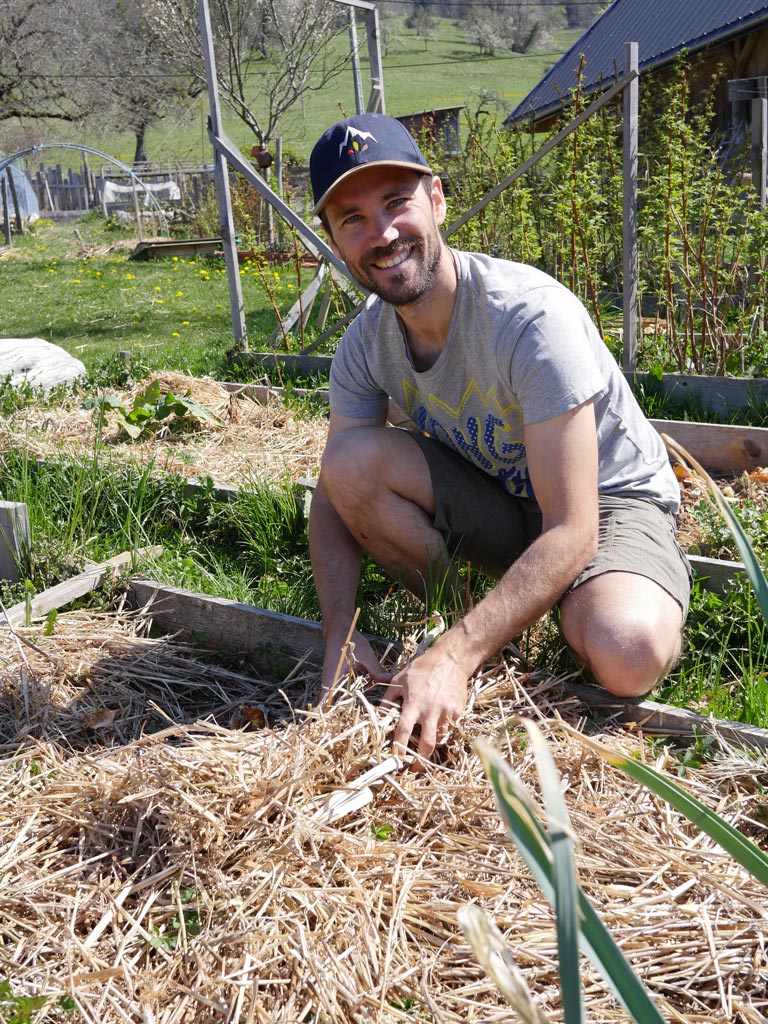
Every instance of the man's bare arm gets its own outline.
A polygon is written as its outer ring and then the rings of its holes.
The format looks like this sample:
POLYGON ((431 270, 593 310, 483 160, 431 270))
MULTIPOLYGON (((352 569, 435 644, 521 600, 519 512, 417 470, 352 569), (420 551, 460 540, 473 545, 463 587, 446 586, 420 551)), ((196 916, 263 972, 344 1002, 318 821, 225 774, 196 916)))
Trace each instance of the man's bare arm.
MULTIPOLYGON (((310 553, 315 587, 320 605, 326 649, 322 681, 324 693, 333 684, 341 653, 354 618, 361 565, 361 547, 349 531, 331 503, 325 489, 322 470, 311 503, 309 530, 310 553)), ((391 677, 382 668, 369 644, 359 633, 354 635, 355 645, 355 657, 373 677, 385 682, 391 677)), ((368 420, 356 420, 332 414, 329 427, 328 440, 341 430, 360 425, 378 425, 368 420)))

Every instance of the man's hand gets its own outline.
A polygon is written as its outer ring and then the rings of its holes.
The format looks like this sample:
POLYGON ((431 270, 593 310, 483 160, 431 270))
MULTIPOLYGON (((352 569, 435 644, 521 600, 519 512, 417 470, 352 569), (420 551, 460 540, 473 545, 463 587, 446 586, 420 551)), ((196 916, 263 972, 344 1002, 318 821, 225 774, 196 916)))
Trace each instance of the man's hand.
POLYGON ((352 665, 359 668, 376 681, 382 683, 389 683, 392 678, 392 673, 385 670, 380 663, 369 641, 356 629, 352 635, 349 649, 343 650, 347 635, 327 641, 322 674, 322 699, 326 698, 340 678, 345 677, 350 661, 352 665))
POLYGON ((458 720, 466 705, 468 690, 468 673, 452 656, 441 652, 439 644, 423 654, 394 676, 381 703, 393 703, 402 699, 402 709, 393 740, 393 753, 403 757, 416 725, 420 731, 417 753, 422 762, 428 760, 437 746, 445 742, 451 726, 458 720))

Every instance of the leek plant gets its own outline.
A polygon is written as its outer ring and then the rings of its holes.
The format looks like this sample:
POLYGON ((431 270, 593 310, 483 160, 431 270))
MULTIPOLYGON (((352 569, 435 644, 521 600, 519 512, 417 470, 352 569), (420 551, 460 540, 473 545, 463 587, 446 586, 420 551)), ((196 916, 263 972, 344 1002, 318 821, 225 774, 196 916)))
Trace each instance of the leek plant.
MULTIPOLYGON (((660 1024, 663 1020, 653 1000, 588 901, 577 880, 573 852, 573 834, 556 767, 541 730, 532 721, 524 721, 535 757, 546 811, 546 826, 540 822, 537 805, 511 768, 488 741, 477 740, 474 747, 492 784, 497 806, 509 832, 525 862, 555 912, 563 1014, 566 1024, 584 1024, 586 1018, 579 973, 579 952, 585 953, 636 1024, 660 1024)), ((737 862, 768 888, 768 854, 670 778, 640 761, 614 751, 560 722, 558 726, 568 732, 594 753, 652 791, 720 845, 737 862)), ((544 1024, 548 1020, 532 997, 499 930, 490 922, 476 905, 466 905, 459 913, 459 924, 485 970, 525 1024, 544 1024)), ((768 618, 768 582, 734 510, 729 506, 716 484, 687 451, 666 435, 662 435, 670 452, 699 473, 706 482, 711 497, 733 535, 766 622, 768 618)))

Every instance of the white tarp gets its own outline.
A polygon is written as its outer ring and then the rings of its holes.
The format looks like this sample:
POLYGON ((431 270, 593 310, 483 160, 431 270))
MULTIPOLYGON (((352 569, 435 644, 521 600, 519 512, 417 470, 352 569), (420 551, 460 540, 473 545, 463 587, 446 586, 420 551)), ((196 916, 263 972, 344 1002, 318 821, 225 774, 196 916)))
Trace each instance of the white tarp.
POLYGON ((104 181, 101 200, 104 205, 119 202, 125 202, 127 198, 132 197, 134 189, 146 208, 151 204, 151 196, 160 201, 179 201, 181 197, 181 190, 176 182, 169 180, 163 182, 122 185, 111 181, 104 181))
MULTIPOLYGON (((33 221, 39 218, 39 206, 37 197, 27 173, 11 163, 1 174, 5 176, 9 171, 13 179, 19 211, 22 218, 28 220, 33 221)), ((9 189, 6 189, 6 196, 9 217, 13 219, 15 215, 15 206, 9 189)), ((0 200, 0 221, 5 213, 0 200)))
POLYGON ((0 339, 0 380, 10 376, 12 385, 17 385, 25 381, 34 387, 49 389, 60 383, 70 383, 85 375, 86 371, 84 364, 61 348, 41 338, 11 339, 0 339))

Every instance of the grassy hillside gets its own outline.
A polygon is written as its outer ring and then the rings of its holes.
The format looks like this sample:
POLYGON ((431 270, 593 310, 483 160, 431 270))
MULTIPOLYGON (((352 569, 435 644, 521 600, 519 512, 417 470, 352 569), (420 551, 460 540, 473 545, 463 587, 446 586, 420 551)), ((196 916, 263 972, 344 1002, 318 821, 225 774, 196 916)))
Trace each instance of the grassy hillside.
MULTIPOLYGON (((529 54, 500 53, 493 57, 483 57, 465 41, 461 29, 448 19, 437 19, 437 38, 427 44, 404 26, 404 18, 387 18, 397 38, 384 58, 384 87, 387 112, 396 116, 437 107, 465 104, 474 111, 483 96, 498 96, 500 113, 509 111, 525 96, 546 71, 580 34, 580 30, 561 30, 552 37, 542 50, 529 54)), ((309 95, 285 118, 282 133, 284 147, 305 160, 314 141, 325 126, 343 114, 355 113, 353 76, 350 69, 331 86, 309 95)), ((85 144, 129 164, 135 148, 132 135, 115 124, 99 129, 81 129, 57 122, 21 124, 10 122, 0 125, 0 152, 10 153, 30 144, 58 141, 85 144)), ((152 162, 211 162, 211 151, 205 127, 209 107, 203 95, 149 129, 147 151, 152 162)), ((223 114, 225 131, 237 145, 251 145, 253 138, 241 121, 225 108, 223 114)), ((75 150, 46 153, 46 162, 79 165, 80 159, 75 150)), ((364 95, 368 95, 370 84, 364 32, 359 30, 364 95)), ((342 50, 349 48, 347 29, 338 35, 336 45, 342 50)))

